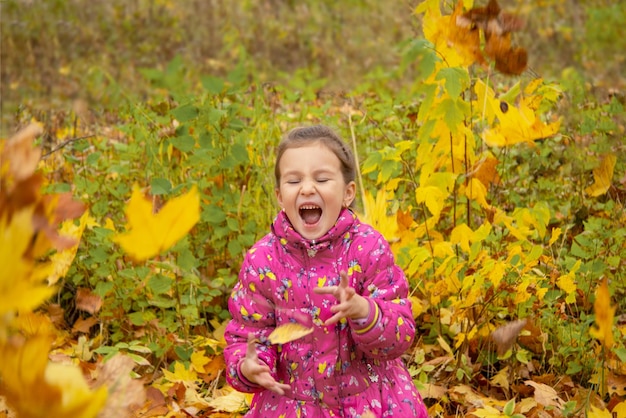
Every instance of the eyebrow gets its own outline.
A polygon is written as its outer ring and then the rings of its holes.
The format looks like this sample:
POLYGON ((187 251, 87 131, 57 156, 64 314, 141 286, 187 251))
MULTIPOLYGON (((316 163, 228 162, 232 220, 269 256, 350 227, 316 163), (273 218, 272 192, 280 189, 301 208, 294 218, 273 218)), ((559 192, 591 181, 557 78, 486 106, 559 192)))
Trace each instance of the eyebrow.
MULTIPOLYGON (((331 175, 335 174, 335 170, 330 168, 322 167, 313 171, 313 175, 327 174, 331 174, 331 175)), ((285 173, 281 173, 281 177, 291 175, 299 175, 303 173, 300 170, 296 169, 292 169, 284 172, 285 173)))

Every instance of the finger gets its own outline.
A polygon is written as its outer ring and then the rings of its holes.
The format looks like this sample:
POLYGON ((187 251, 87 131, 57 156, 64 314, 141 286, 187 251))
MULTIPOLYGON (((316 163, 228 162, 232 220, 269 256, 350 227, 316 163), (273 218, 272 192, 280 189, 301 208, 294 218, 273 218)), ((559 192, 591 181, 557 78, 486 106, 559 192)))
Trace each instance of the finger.
POLYGON ((292 389, 289 385, 276 382, 270 389, 271 391, 280 395, 284 395, 286 391, 290 391, 292 389))
POLYGON ((349 287, 349 284, 348 275, 346 271, 341 271, 340 274, 340 287, 347 288, 349 287))
POLYGON ((252 359, 256 362, 258 355, 256 349, 256 341, 254 337, 254 334, 250 333, 248 335, 247 345, 246 358, 252 359))
POLYGON ((321 287, 315 288, 313 289, 314 293, 319 294, 334 294, 337 290, 337 286, 330 286, 328 287, 321 287))
POLYGON ((338 323, 343 317, 344 319, 345 315, 343 312, 339 312, 337 313, 327 320, 326 320, 324 324, 325 326, 329 326, 338 323))

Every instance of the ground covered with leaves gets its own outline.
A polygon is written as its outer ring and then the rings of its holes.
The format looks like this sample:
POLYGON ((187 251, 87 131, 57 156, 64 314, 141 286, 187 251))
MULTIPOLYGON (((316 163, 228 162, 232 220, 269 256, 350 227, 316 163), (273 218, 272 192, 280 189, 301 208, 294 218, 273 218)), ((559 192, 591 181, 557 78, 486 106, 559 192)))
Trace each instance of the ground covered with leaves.
MULTIPOLYGON (((274 149, 283 133, 296 125, 319 122, 335 126, 359 156, 358 215, 384 233, 409 281, 418 334, 405 359, 433 417, 626 417, 626 166, 624 81, 619 76, 619 55, 599 72, 597 46, 617 35, 626 15, 622 7, 591 2, 570 19, 582 22, 588 44, 580 44, 579 62, 566 62, 551 80, 540 76, 537 51, 548 61, 555 51, 541 48, 544 37, 557 43, 567 37, 567 25, 548 22, 546 16, 563 17, 558 6, 541 15, 542 29, 528 19, 532 7, 526 3, 444 4, 430 0, 407 6, 410 14, 363 0, 351 8, 333 10, 327 2, 272 2, 215 8, 209 15, 222 26, 222 37, 203 26, 199 32, 220 51, 181 41, 192 11, 209 13, 195 1, 185 13, 170 2, 159 0, 70 9, 65 2, 8 2, 1 29, 9 47, 27 51, 3 60, 3 91, 9 91, 10 113, 3 104, 3 139, 0 143, 0 397, 0 415, 74 417, 236 417, 246 413, 251 397, 231 389, 224 380, 224 328, 230 317, 225 306, 245 250, 266 233, 276 211, 272 177, 274 149), (71 42, 66 33, 77 22, 68 18, 109 21, 99 29, 86 22, 72 51, 84 51, 97 44, 105 53, 82 60, 80 53, 58 52, 45 42, 71 42), (106 53, 129 41, 148 58, 166 52, 166 61, 135 61, 127 69, 119 64, 128 52, 106 53), (12 22, 28 8, 44 7, 53 20, 12 22), (361 19, 388 44, 381 47, 362 30, 348 33, 350 19, 361 19), (393 52, 368 66, 366 46, 382 53, 393 43, 393 52), (142 39, 145 22, 172 29, 142 39), (343 70, 342 87, 320 76, 343 70), (27 99, 39 89, 49 91, 49 102, 27 99), (272 78, 271 60, 274 56, 285 75, 272 78), (392 32, 383 32, 383 17, 399 24, 392 32), (31 62, 45 63, 41 74, 29 74, 31 62), (347 55, 364 65, 362 74, 348 64, 347 55), (33 29, 49 31, 45 38, 28 37, 33 29), (267 17, 265 25, 254 24, 253 14, 267 17), (261 42, 261 34, 274 36, 276 44, 261 42), (533 43, 525 33, 533 29, 540 35, 533 43), (330 47, 343 42, 341 54, 330 47), (278 24, 292 13, 297 19, 278 24), (349 34, 363 43, 352 45, 349 34)), ((282 328, 275 342, 287 344, 307 330, 282 328)))

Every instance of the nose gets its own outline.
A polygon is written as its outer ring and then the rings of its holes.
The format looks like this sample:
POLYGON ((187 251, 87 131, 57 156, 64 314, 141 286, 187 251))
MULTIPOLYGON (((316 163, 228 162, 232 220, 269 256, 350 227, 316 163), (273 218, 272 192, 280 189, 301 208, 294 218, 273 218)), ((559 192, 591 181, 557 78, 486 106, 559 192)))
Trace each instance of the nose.
POLYGON ((315 189, 315 185, 313 181, 309 180, 304 180, 302 183, 300 193, 304 195, 308 195, 314 193, 315 189))

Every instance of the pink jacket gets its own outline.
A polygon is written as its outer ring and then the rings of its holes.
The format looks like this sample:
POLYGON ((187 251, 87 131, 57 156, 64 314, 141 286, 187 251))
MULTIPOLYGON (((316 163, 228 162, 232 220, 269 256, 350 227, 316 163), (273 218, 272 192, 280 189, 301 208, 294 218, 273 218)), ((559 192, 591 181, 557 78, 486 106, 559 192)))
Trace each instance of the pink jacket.
POLYGON ((272 231, 253 246, 247 253, 229 303, 232 320, 226 328, 227 347, 224 352, 227 366, 227 380, 238 391, 255 393, 248 417, 358 417, 368 410, 378 417, 427 417, 426 409, 400 356, 410 347, 416 332, 410 304, 407 298, 408 284, 402 271, 394 262, 393 256, 384 237, 370 226, 360 222, 351 211, 343 209, 334 227, 324 237, 314 241, 306 240, 294 230, 284 213, 280 212, 272 226, 272 231), (363 321, 345 320, 328 328, 322 323, 333 315, 329 308, 337 303, 333 296, 314 294, 313 287, 338 285, 341 271, 347 271, 351 287, 370 300, 370 317, 363 321), (275 379, 291 385, 291 391, 281 396, 250 383, 240 373, 239 366, 245 356, 248 333, 253 333, 260 342, 257 346, 259 358, 273 370, 275 379), (315 328, 313 333, 286 344, 272 345, 266 340, 275 327, 292 322, 315 328))

